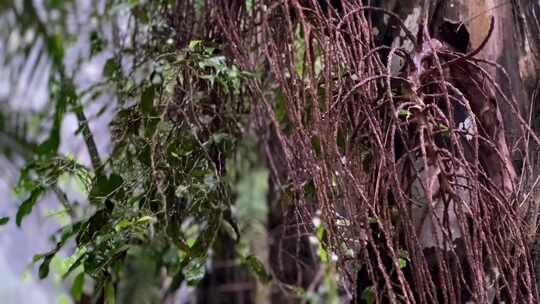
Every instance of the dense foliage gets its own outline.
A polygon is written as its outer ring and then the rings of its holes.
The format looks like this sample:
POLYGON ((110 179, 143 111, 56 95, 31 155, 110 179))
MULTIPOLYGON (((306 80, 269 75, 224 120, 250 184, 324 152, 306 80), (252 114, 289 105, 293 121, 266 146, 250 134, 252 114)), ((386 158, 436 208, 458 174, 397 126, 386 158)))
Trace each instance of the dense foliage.
MULTIPOLYGON (((63 277, 73 280, 73 297, 81 298, 85 281, 91 280, 93 298, 113 302, 116 288, 120 303, 158 301, 172 293, 184 282, 195 285, 203 278, 208 254, 220 231, 225 231, 235 240, 264 223, 268 173, 260 164, 255 138, 250 135, 248 122, 249 104, 242 96, 244 79, 254 75, 241 70, 222 54, 217 44, 194 37, 185 41, 173 28, 176 1, 103 1, 104 8, 90 8, 91 26, 71 29, 65 18, 78 18, 77 2, 49 1, 39 9, 29 0, 21 8, 16 1, 2 6, 7 25, 22 36, 34 33, 34 39, 18 46, 12 55, 29 54, 35 43, 45 43, 40 55, 50 61, 48 106, 40 110, 38 123, 50 130, 44 141, 42 132, 9 135, 32 149, 24 149, 27 162, 22 171, 16 192, 24 198, 14 219, 17 225, 24 227, 24 219, 48 192, 54 193, 71 219, 53 237, 56 244, 52 250, 35 256, 40 278, 48 277, 50 263, 56 254, 67 246, 73 253, 63 277), (76 60, 87 61, 103 53, 108 54, 100 81, 89 85, 77 82, 77 67, 65 65, 67 49, 79 48, 74 35, 83 35, 88 48, 76 50, 82 53, 76 60), (77 132, 83 139, 90 156, 90 166, 85 166, 76 159, 60 152, 62 124, 66 115, 76 114, 79 125, 77 132), (111 155, 100 155, 85 109, 95 103, 101 103, 96 116, 112 111, 111 133, 113 149, 111 155), (88 204, 70 201, 62 188, 66 180, 76 180, 87 199, 88 204), (100 95, 106 95, 109 101, 96 101, 100 95), (121 29, 117 23, 127 23, 127 29, 121 29), (166 277, 174 280, 163 286, 166 277), (238 213, 231 210, 236 201, 238 213)), ((251 252, 247 238, 236 249, 239 263, 247 265, 264 281, 270 279, 261 263, 251 252)), ((7 133, 12 129, 9 123, 26 126, 30 121, 6 121, 1 130, 7 133)), ((193 17, 203 19, 203 4, 198 4, 193 17)), ((1 224, 6 224, 10 218, 4 217, 1 224)))

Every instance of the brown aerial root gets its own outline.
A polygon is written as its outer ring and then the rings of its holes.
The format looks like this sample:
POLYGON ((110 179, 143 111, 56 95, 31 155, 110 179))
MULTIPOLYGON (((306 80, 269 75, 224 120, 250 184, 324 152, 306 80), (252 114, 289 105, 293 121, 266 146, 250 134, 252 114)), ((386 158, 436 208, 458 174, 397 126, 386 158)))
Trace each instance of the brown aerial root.
POLYGON ((530 240, 526 232, 527 221, 519 207, 529 182, 523 178, 520 185, 506 138, 499 106, 506 103, 523 126, 522 136, 537 139, 520 116, 513 98, 504 94, 499 85, 486 70, 488 63, 475 57, 481 48, 464 53, 457 52, 448 43, 431 37, 427 30, 420 30, 417 38, 404 27, 405 33, 416 47, 410 52, 403 49, 375 46, 372 28, 366 16, 368 11, 377 11, 398 17, 381 9, 361 6, 355 1, 343 1, 342 12, 314 9, 318 1, 255 1, 249 10, 243 5, 234 14, 217 1, 212 16, 223 30, 221 34, 235 63, 246 70, 257 71, 262 75, 249 83, 252 110, 259 128, 272 134, 267 142, 268 159, 276 184, 289 185, 294 197, 296 224, 310 228, 313 216, 320 216, 325 229, 325 246, 339 258, 337 264, 347 287, 363 286, 356 281, 357 273, 364 274, 376 287, 376 297, 395 303, 462 303, 468 300, 484 303, 497 299, 512 303, 536 303, 536 290, 529 248, 530 240), (403 66, 398 72, 390 65, 396 55, 402 58, 403 66), (276 112, 279 102, 287 119, 280 118, 276 112), (407 267, 399 267, 403 258, 407 261, 407 267))

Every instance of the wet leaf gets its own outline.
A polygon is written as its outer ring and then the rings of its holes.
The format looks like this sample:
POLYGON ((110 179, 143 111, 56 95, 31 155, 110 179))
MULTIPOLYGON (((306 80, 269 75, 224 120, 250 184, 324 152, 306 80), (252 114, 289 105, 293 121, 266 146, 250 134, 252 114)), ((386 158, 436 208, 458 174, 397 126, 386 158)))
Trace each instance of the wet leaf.
POLYGON ((258 278, 261 282, 266 284, 269 283, 272 278, 268 273, 265 268, 263 264, 257 257, 253 255, 250 255, 245 258, 246 263, 252 271, 256 274, 258 278))
POLYGON ((155 87, 153 86, 148 86, 143 92, 141 98, 141 104, 140 102, 141 109, 145 114, 154 115, 155 115, 154 102, 155 91, 155 87))
POLYGON ((62 65, 62 63, 64 55, 64 51, 62 38, 60 34, 56 34, 49 36, 47 39, 47 50, 52 58, 55 65, 60 66, 62 65))
POLYGON ((90 35, 90 55, 91 57, 100 52, 103 51, 105 43, 104 39, 101 37, 100 33, 96 31, 92 31, 90 35))
POLYGON ((112 173, 109 177, 102 175, 97 176, 95 184, 90 193, 90 197, 95 199, 98 198, 105 198, 110 196, 117 192, 118 189, 122 186, 124 182, 123 178, 120 175, 112 173))
POLYGON ((105 304, 114 304, 115 302, 115 290, 113 285, 112 282, 108 281, 105 287, 104 293, 105 295, 105 304))
POLYGON ((107 60, 104 66, 103 71, 103 76, 109 79, 116 79, 121 76, 121 66, 119 62, 118 62, 116 58, 112 57, 107 60))
POLYGON ((49 272, 49 268, 51 260, 53 259, 56 253, 56 251, 46 255, 44 258, 42 263, 39 268, 38 274, 40 279, 43 279, 47 277, 49 272))
POLYGON ((71 293, 72 295, 75 300, 79 300, 81 297, 83 293, 85 278, 85 273, 81 271, 75 278, 72 285, 71 289, 71 293))
POLYGON ((5 225, 9 222, 10 218, 9 220, 9 217, 1 217, 0 220, 0 226, 5 225))
POLYGON ((362 299, 368 304, 374 304, 376 301, 375 293, 374 291, 374 287, 372 286, 368 286, 370 287, 365 288, 363 292, 362 293, 361 299, 362 299))
POLYGON ((101 209, 96 212, 88 221, 85 226, 79 234, 77 238, 77 243, 79 246, 88 243, 92 239, 96 232, 100 230, 104 226, 105 226, 109 217, 109 211, 106 209, 101 209))
POLYGON ((399 258, 399 265, 401 269, 405 268, 407 265, 407 261, 405 259, 401 258, 399 258))
POLYGON ((77 259, 70 267, 62 277, 64 279, 65 279, 75 270, 81 265, 82 265, 86 258, 87 258, 87 254, 82 254, 82 255, 77 258, 77 259))
POLYGON ((23 219, 29 214, 30 214, 37 201, 45 191, 46 190, 42 187, 37 187, 31 192, 30 197, 23 202, 20 206, 16 214, 16 221, 17 227, 21 225, 23 219))
POLYGON ((196 286, 204 277, 206 271, 205 270, 204 263, 203 259, 194 259, 183 269, 183 273, 186 280, 189 286, 196 286))

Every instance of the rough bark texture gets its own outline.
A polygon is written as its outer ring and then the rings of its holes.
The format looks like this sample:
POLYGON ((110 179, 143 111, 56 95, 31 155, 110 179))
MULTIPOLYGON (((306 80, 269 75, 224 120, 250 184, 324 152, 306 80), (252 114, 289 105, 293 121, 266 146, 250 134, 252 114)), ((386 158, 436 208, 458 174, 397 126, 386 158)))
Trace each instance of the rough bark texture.
POLYGON ((273 134, 266 150, 275 185, 290 184, 293 225, 306 227, 290 240, 288 234, 293 232, 283 214, 274 215, 268 223, 282 234, 272 239, 270 261, 281 281, 307 286, 312 257, 302 257, 309 247, 303 234, 312 232, 311 217, 316 209, 325 223, 325 240, 329 250, 344 258, 343 246, 354 251, 357 256, 338 265, 344 276, 358 270, 357 291, 359 299, 366 287, 373 286, 377 301, 416 303, 463 303, 470 300, 479 303, 498 301, 534 303, 536 298, 529 247, 532 238, 523 223, 535 225, 536 212, 527 196, 534 159, 524 142, 538 138, 525 131, 537 86, 538 38, 537 5, 518 0, 502 3, 490 0, 420 1, 367 1, 368 7, 354 1, 292 1, 268 2, 251 12, 226 8, 215 13, 232 58, 245 70, 256 70, 259 58, 263 62, 264 78, 249 83, 254 110, 259 128, 273 134), (280 269, 279 252, 296 254, 280 269), (409 254, 408 267, 398 267, 402 250, 409 254), (428 17, 430 34, 421 23, 428 17), (270 145, 280 146, 279 153, 274 153, 270 145), (284 114, 276 115, 278 106, 284 114), (485 60, 498 62, 494 66, 485 60), (373 34, 374 26, 380 34, 373 34))
MULTIPOLYGON (((478 55, 481 58, 494 61, 500 64, 508 72, 509 79, 500 71, 493 67, 487 69, 495 78, 507 95, 513 96, 518 103, 518 109, 521 115, 525 115, 528 107, 528 99, 520 74, 519 62, 524 50, 525 39, 518 23, 519 12, 514 1, 503 2, 492 0, 464 1, 441 1, 439 16, 443 18, 449 18, 462 22, 472 30, 470 38, 472 49, 478 48, 489 32, 491 19, 493 17, 495 21, 495 26, 490 38, 478 55)), ((515 142, 519 136, 516 129, 521 127, 513 114, 513 109, 503 104, 501 110, 510 142, 515 142)))

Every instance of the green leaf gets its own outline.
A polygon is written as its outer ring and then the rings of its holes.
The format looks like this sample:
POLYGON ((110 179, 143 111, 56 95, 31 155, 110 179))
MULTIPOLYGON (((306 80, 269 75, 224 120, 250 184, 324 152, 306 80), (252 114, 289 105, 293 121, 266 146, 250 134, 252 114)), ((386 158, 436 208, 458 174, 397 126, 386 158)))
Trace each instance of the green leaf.
POLYGON ((407 262, 409 259, 409 255, 408 251, 407 251, 403 249, 399 249, 398 253, 399 255, 399 262, 400 268, 403 268, 407 266, 407 262))
POLYGON ((404 118, 408 118, 413 114, 408 110, 403 109, 399 111, 398 116, 404 118))
POLYGON ((42 259, 49 254, 50 254, 50 252, 46 252, 48 253, 36 254, 34 255, 32 259, 32 263, 36 263, 38 261, 42 259))
POLYGON ((139 4, 140 4, 140 0, 128 0, 128 4, 130 7, 134 7, 139 4))
POLYGON ((115 57, 112 57, 107 60, 104 66, 103 71, 103 76, 109 79, 116 79, 120 77, 121 75, 121 66, 120 64, 115 57))
POLYGON ((89 219, 85 227, 79 234, 76 240, 79 246, 88 243, 92 239, 96 232, 100 230, 100 229, 107 224, 107 221, 110 216, 108 209, 100 209, 89 219))
POLYGON ((198 46, 202 44, 202 41, 200 40, 193 40, 191 41, 190 41, 188 46, 190 49, 194 49, 198 46))
POLYGON ((316 229, 316 235, 319 242, 318 243, 318 254, 320 258, 323 263, 327 263, 330 262, 329 255, 329 254, 325 248, 324 249, 323 243, 325 231, 324 225, 319 225, 316 229))
POLYGON ((105 42, 98 32, 96 31, 92 31, 90 35, 90 55, 91 57, 98 53, 100 53, 104 48, 105 42))
POLYGON ((123 178, 119 175, 114 173, 107 177, 103 175, 96 176, 96 181, 90 193, 90 198, 105 198, 110 196, 116 192, 122 186, 124 182, 123 178))
POLYGON ((145 137, 150 138, 155 132, 157 128, 157 124, 158 124, 160 120, 157 112, 154 106, 155 90, 157 89, 153 85, 146 88, 145 89, 142 94, 140 104, 140 109, 146 116, 144 121, 145 127, 144 131, 145 137))
POLYGON ((323 263, 329 263, 330 261, 328 252, 326 250, 323 245, 319 242, 318 249, 318 251, 317 252, 319 257, 323 263))
POLYGON ((73 224, 62 228, 61 238, 57 246, 63 246, 67 240, 68 240, 73 236, 79 232, 82 227, 83 226, 81 222, 77 222, 73 224))
POLYGON ((5 225, 9 222, 10 218, 9 220, 9 217, 4 217, 0 218, 0 226, 5 225))
POLYGON ((62 121, 67 107, 68 102, 73 102, 77 99, 77 95, 74 86, 66 80, 61 81, 55 81, 51 84, 52 88, 50 89, 54 92, 53 96, 55 103, 55 110, 52 127, 48 138, 36 148, 36 153, 40 155, 51 156, 57 153, 60 143, 62 121))
POLYGON ((230 134, 226 133, 221 133, 220 132, 212 134, 208 142, 208 143, 212 143, 218 145, 224 142, 233 138, 230 134))
POLYGON ((48 9, 56 9, 60 10, 64 8, 64 1, 62 0, 50 0, 46 2, 48 7, 48 9))
POLYGON ((319 225, 316 229, 316 231, 317 239, 321 242, 323 241, 325 230, 323 225, 319 225))
POLYGON ((16 223, 19 228, 22 222, 23 218, 30 214, 37 201, 40 197, 45 191, 46 190, 42 187, 37 187, 31 192, 30 197, 23 202, 20 206, 16 214, 16 223))
POLYGON ((448 131, 449 129, 450 128, 446 125, 442 123, 438 123, 437 126, 437 128, 444 131, 448 131))
POLYGON ((116 231, 120 231, 132 225, 131 221, 127 219, 123 219, 114 226, 114 228, 116 231))
POLYGON ((64 50, 63 45, 62 38, 60 34, 54 34, 56 35, 49 36, 47 39, 47 50, 51 56, 53 60, 53 63, 58 67, 62 65, 63 58, 64 54, 64 50))
POLYGON ((276 92, 276 100, 275 111, 277 120, 281 123, 283 123, 287 120, 286 103, 285 98, 281 92, 276 92))
POLYGON ((257 257, 253 255, 250 255, 245 258, 246 265, 247 264, 252 271, 256 274, 258 278, 262 283, 266 284, 270 282, 272 278, 268 273, 265 268, 263 264, 257 257))
POLYGON ((146 144, 143 148, 138 151, 140 151, 138 155, 137 154, 137 159, 143 164, 149 167, 151 167, 151 150, 150 145, 146 144))
POLYGON ((286 287, 290 288, 294 295, 298 296, 296 297, 304 298, 306 294, 306 290, 301 287, 292 285, 287 285, 286 287))
POLYGON ((141 101, 140 106, 141 104, 141 109, 145 114, 154 115, 155 115, 154 101, 155 93, 155 88, 153 85, 148 87, 143 91, 141 98, 141 101))
POLYGON ((211 245, 213 241, 213 237, 215 236, 214 230, 212 228, 208 228, 201 232, 200 234, 193 244, 190 249, 190 253, 191 257, 195 257, 197 258, 206 256, 207 252, 211 245))
POLYGON ((196 286, 203 279, 205 274, 204 259, 200 258, 202 259, 196 258, 198 259, 194 259, 183 269, 183 273, 187 282, 189 286, 196 286))
POLYGON ((405 259, 401 258, 399 258, 399 265, 401 269, 402 269, 407 266, 407 261, 405 259))
POLYGON ((137 220, 137 223, 154 222, 155 220, 155 218, 151 216, 144 216, 142 217, 137 220))
POLYGON ((361 298, 368 304, 372 304, 376 303, 374 288, 373 286, 370 286, 366 288, 363 290, 361 298))
POLYGON ((105 304, 114 304, 115 302, 115 290, 113 285, 112 282, 108 281, 105 287, 104 293, 105 295, 105 304))
POLYGON ((85 259, 84 257, 83 265, 85 272, 91 274, 95 272, 99 267, 100 266, 99 262, 96 257, 96 254, 94 253, 87 253, 85 259))
POLYGON ((64 280, 75 270, 84 262, 87 257, 87 255, 86 253, 82 253, 77 259, 70 267, 62 276, 63 281, 64 280))
POLYGON ((72 295, 75 300, 79 300, 81 297, 83 293, 85 278, 85 273, 81 271, 75 278, 72 285, 71 292, 72 295))
POLYGON ((39 278, 42 279, 46 278, 48 276, 50 263, 51 261, 54 257, 56 253, 56 251, 51 252, 53 253, 48 254, 45 256, 43 261, 39 268, 38 275, 39 273, 39 278))
POLYGON ((108 195, 115 191, 123 185, 124 181, 122 177, 120 175, 116 174, 113 173, 109 178, 109 186, 107 189, 109 192, 106 194, 108 195))

